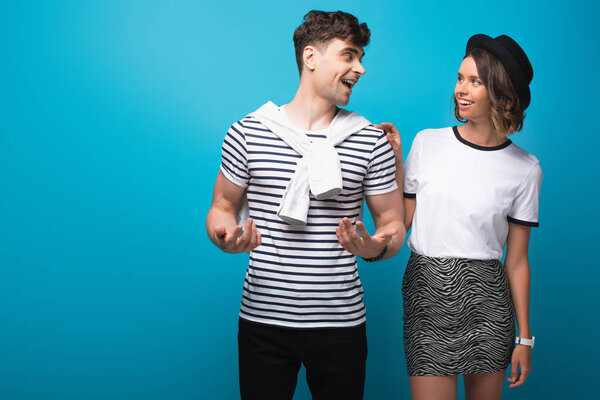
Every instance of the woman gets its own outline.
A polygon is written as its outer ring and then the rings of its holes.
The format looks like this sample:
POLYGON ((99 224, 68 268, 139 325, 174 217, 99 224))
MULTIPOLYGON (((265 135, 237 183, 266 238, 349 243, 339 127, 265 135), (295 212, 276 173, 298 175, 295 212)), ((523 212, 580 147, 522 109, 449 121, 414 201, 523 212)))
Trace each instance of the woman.
MULTIPOLYGON (((538 199, 542 174, 537 158, 518 147, 505 137, 522 128, 525 110, 530 102, 529 84, 533 76, 531 64, 521 47, 508 36, 491 37, 479 34, 470 38, 458 74, 454 95, 455 117, 465 125, 449 128, 424 130, 415 137, 404 170, 404 189, 407 229, 413 225, 408 244, 412 251, 403 280, 404 312, 404 342, 412 399, 456 399, 457 375, 463 374, 467 399, 500 399, 505 371, 510 362, 512 367, 509 387, 523 385, 531 368, 531 351, 534 339, 529 328, 529 276, 528 245, 531 226, 538 226, 538 199), (506 243, 506 255, 504 268, 500 261, 506 243), (515 344, 515 313, 519 334, 515 344)), ((395 150, 400 186, 402 177, 402 153, 399 133, 392 124, 381 124, 395 150)))

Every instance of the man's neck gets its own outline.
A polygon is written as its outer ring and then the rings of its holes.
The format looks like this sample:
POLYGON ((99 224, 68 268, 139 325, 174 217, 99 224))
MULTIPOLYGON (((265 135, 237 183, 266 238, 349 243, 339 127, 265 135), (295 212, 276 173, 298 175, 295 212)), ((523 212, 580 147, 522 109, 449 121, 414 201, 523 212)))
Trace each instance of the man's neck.
POLYGON ((338 109, 335 104, 330 103, 312 91, 307 90, 301 85, 292 101, 285 105, 285 113, 290 122, 301 129, 310 130, 320 130, 328 128, 333 119, 337 113, 338 109))

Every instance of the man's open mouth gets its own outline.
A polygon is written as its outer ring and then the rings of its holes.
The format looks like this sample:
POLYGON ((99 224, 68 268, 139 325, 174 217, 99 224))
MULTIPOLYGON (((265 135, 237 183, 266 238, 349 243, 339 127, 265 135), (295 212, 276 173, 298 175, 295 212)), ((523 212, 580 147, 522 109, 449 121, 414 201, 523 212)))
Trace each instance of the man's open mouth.
POLYGON ((342 83, 345 85, 350 89, 356 84, 356 81, 347 79, 342 79, 342 83))

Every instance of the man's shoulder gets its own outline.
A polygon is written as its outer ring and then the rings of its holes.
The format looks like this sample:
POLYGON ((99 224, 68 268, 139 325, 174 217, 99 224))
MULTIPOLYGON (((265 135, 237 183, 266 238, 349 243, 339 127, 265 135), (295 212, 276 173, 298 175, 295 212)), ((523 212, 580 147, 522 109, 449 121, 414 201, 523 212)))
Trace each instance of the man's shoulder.
POLYGON ((362 128, 350 136, 350 138, 357 139, 357 138, 370 139, 374 143, 386 135, 383 130, 376 128, 372 123, 362 128))
POLYGON ((261 133, 257 131, 269 131, 255 116, 249 114, 242 118, 232 123, 229 129, 229 133, 232 134, 234 133, 238 136, 245 137, 248 135, 259 133, 261 133))
POLYGON ((248 127, 246 126, 253 127, 260 126, 262 127, 263 125, 257 116, 266 111, 263 110, 268 110, 272 111, 274 108, 278 108, 275 104, 269 101, 257 109, 247 114, 241 119, 235 122, 234 124, 237 124, 243 127, 248 127))
POLYGON ((261 126, 260 122, 255 116, 250 113, 238 120, 233 123, 232 126, 238 126, 242 128, 261 126))
POLYGON ((370 132, 373 134, 377 135, 379 137, 384 136, 384 134, 383 130, 375 127, 374 124, 370 124, 362 129, 361 131, 370 132))

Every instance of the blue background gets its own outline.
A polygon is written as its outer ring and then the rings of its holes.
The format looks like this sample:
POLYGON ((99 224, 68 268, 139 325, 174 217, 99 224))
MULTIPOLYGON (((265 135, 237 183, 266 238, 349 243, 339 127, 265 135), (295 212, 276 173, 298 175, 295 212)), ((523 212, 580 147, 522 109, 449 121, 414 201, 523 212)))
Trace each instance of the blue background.
MULTIPOLYGON (((206 237, 204 221, 218 169, 222 139, 229 125, 270 99, 281 104, 292 99, 298 80, 291 37, 308 9, 343 10, 356 14, 373 32, 364 62, 367 72, 354 91, 349 107, 375 122, 394 121, 402 131, 406 155, 418 130, 454 125, 450 98, 467 39, 474 33, 508 34, 516 38, 528 53, 535 71, 525 129, 512 140, 540 158, 545 176, 542 188, 540 228, 533 229, 529 255, 532 263, 531 326, 538 339, 533 354, 533 371, 525 386, 503 392, 507 399, 554 399, 587 397, 595 385, 599 348, 597 233, 598 222, 598 98, 598 6, 591 1, 531 1, 475 2, 379 1, 232 2, 225 0, 216 2, 174 1, 2 1, 0 9, 0 399, 237 399, 237 317, 247 256, 221 253, 206 237)), ((400 283, 408 253, 406 247, 393 260, 358 267, 367 293, 369 346, 365 399, 410 398, 403 354, 400 283)), ((310 398, 303 375, 294 399, 310 398)))

